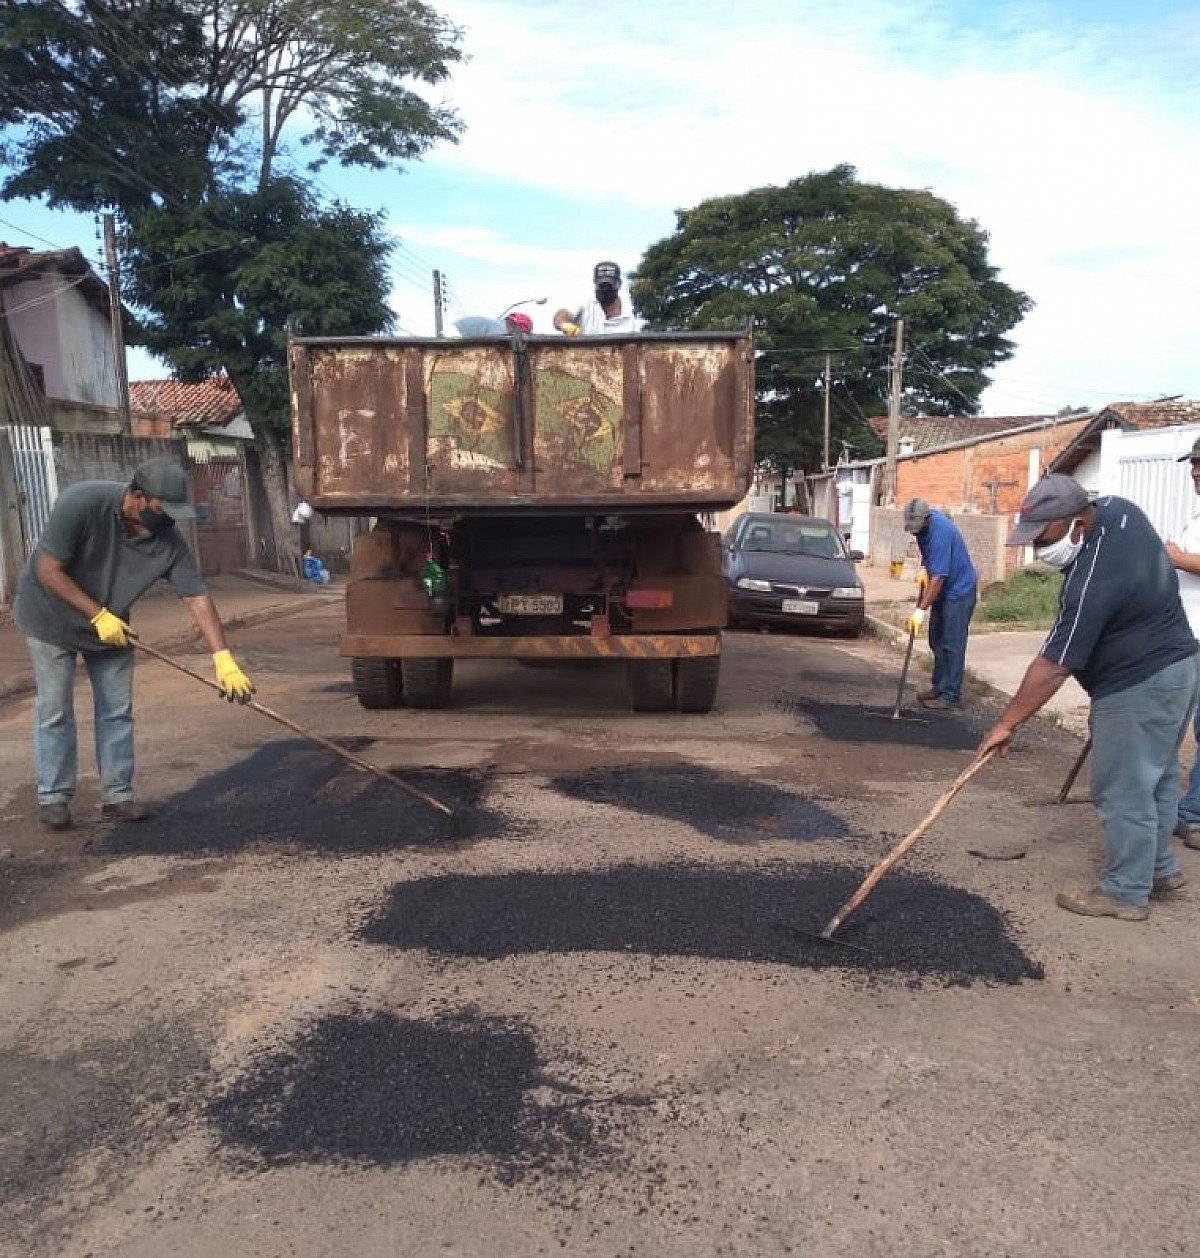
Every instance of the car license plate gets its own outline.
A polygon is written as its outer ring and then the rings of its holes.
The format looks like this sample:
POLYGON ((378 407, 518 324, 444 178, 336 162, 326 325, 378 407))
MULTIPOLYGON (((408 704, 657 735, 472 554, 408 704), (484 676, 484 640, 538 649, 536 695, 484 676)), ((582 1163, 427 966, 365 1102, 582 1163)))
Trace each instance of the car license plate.
POLYGON ((786 599, 782 603, 782 613, 789 614, 816 615, 819 610, 819 603, 815 601, 786 599))
POLYGON ((557 616, 563 613, 564 602, 562 594, 501 595, 498 600, 498 609, 502 615, 535 616, 557 616))

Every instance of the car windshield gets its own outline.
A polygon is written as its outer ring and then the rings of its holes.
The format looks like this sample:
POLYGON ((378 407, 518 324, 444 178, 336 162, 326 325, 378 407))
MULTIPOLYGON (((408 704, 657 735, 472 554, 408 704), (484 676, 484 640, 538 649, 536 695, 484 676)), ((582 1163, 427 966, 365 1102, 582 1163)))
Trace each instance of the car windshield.
POLYGON ((801 555, 832 559, 844 558, 845 554, 840 538, 830 526, 820 521, 751 521, 743 535, 742 549, 801 555))

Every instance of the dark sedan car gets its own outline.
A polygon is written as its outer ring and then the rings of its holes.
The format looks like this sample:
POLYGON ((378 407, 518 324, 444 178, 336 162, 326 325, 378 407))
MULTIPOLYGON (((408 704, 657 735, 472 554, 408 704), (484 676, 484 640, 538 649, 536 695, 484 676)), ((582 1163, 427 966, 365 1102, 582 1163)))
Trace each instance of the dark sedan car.
POLYGON ((847 552, 840 535, 826 519, 802 515, 747 513, 735 522, 724 537, 724 566, 728 589, 730 626, 771 623, 812 626, 856 637, 863 629, 865 612, 864 590, 853 563, 863 557, 860 551, 847 552))

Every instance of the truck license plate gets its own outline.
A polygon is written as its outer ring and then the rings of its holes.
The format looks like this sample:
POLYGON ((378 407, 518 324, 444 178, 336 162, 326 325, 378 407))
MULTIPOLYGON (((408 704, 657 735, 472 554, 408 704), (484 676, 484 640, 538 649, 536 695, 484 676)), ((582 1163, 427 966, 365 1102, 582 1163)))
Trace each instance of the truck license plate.
POLYGON ((816 615, 819 610, 819 603, 815 601, 785 599, 782 603, 782 612, 786 614, 795 614, 816 615))
POLYGON ((562 594, 514 595, 501 595, 498 600, 498 609, 502 615, 539 616, 557 616, 563 613, 564 602, 562 594))

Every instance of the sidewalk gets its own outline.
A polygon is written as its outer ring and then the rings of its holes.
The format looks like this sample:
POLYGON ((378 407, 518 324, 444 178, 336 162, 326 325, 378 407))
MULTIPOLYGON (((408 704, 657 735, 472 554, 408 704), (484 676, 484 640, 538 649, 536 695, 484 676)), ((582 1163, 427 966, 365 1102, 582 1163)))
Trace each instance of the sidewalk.
MULTIPOLYGON (((981 630, 977 620, 968 639, 967 666, 969 674, 1005 695, 1014 695, 1028 665, 1044 641, 1047 634, 1042 630, 1028 631, 981 630)), ((902 644, 906 641, 905 620, 916 599, 916 584, 912 574, 893 579, 887 567, 873 567, 864 563, 857 566, 865 588, 867 618, 874 632, 902 644)), ((1074 679, 1069 679, 1042 711, 1082 737, 1086 737, 1089 699, 1074 679)), ((913 660, 922 658, 919 643, 913 660)), ((927 646, 923 656, 928 659, 927 646)))
MULTIPOLYGON (((208 577, 207 584, 227 632, 299 612, 308 607, 342 599, 345 591, 338 585, 317 586, 294 578, 253 570, 208 577)), ((149 645, 165 651, 180 649, 200 639, 185 605, 167 586, 153 590, 134 605, 131 618, 132 627, 149 645)), ((34 693, 33 676, 23 634, 16 628, 7 609, 0 610, 0 701, 34 693)))

